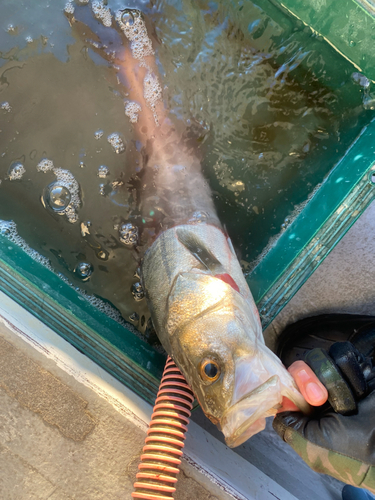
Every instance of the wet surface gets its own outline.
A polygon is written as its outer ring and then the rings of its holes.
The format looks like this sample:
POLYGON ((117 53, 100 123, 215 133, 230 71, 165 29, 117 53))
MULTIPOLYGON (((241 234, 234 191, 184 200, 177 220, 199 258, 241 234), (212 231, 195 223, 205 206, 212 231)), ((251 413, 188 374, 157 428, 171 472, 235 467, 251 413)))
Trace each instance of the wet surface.
MULTIPOLYGON (((137 140, 131 120, 134 115, 128 104, 126 82, 118 77, 118 59, 126 40, 113 17, 119 9, 135 7, 142 11, 157 56, 164 96, 175 125, 193 143, 202 159, 202 168, 210 183, 220 216, 249 270, 273 240, 302 208, 308 197, 329 172, 374 113, 363 104, 371 89, 368 80, 354 72, 354 68, 306 27, 249 3, 244 7, 238 2, 164 1, 122 3, 118 1, 73 3, 25 0, 21 2, 4 1, 0 8, 0 220, 14 220, 19 235, 74 286, 103 298, 118 308, 124 318, 145 332, 149 316, 137 274, 141 247, 147 244, 139 209, 138 191, 147 154, 146 145, 137 140)), ((122 22, 132 22, 126 10, 122 22)))

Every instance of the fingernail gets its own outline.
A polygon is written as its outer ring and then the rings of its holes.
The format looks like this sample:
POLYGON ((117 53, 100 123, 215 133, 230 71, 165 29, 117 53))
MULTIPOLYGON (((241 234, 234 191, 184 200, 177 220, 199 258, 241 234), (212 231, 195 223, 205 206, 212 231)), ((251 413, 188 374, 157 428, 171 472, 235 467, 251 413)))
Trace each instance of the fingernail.
POLYGON ((308 397, 311 403, 321 401, 325 396, 325 394, 320 386, 315 383, 311 382, 307 384, 305 389, 307 397, 308 397))

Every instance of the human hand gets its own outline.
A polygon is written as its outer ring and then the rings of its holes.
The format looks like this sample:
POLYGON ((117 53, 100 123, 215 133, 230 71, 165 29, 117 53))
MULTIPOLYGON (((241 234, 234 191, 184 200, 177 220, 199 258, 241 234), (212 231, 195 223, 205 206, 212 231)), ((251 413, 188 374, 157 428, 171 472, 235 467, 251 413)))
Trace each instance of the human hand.
MULTIPOLYGON (((375 372, 373 368, 367 375, 368 395, 358 403, 358 411, 356 415, 345 416, 335 412, 332 408, 327 405, 317 408, 312 415, 306 416, 299 412, 294 408, 290 409, 289 403, 285 402, 281 411, 274 419, 273 426, 281 438, 291 446, 312 469, 318 472, 328 474, 346 483, 354 486, 363 487, 374 493, 375 489, 375 372)), ((317 378, 310 368, 301 361, 292 364, 289 369, 302 393, 310 404, 314 404, 314 395, 316 396, 315 401, 319 401, 318 392, 307 388, 310 383, 317 383, 317 378)), ((324 403, 324 397, 320 400, 324 403)))
MULTIPOLYGON (((304 361, 295 361, 288 369, 289 372, 293 377, 300 391, 308 403, 312 406, 321 406, 328 400, 328 394, 327 390, 309 366, 304 361)), ((283 399, 282 406, 277 413, 289 411, 299 411, 298 407, 292 402, 288 398, 284 397, 283 399)))

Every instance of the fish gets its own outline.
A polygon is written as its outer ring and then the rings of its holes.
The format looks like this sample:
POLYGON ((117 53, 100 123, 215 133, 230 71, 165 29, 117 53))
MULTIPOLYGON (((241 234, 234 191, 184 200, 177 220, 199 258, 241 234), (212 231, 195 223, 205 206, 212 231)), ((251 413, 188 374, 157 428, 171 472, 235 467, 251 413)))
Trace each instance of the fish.
MULTIPOLYGON (((310 408, 298 390, 292 377, 275 354, 265 345, 259 314, 230 238, 222 226, 215 209, 210 188, 202 173, 201 160, 192 146, 187 145, 169 118, 163 103, 159 101, 159 112, 145 101, 147 80, 158 81, 158 75, 152 53, 141 61, 143 68, 136 65, 137 59, 128 55, 125 70, 130 88, 130 96, 142 109, 139 114, 140 121, 135 124, 140 134, 147 129, 148 146, 147 173, 144 177, 141 207, 144 218, 157 211, 163 215, 161 227, 143 257, 141 267, 141 279, 154 327, 161 343, 188 381, 204 413, 224 433, 226 444, 231 447, 238 446, 265 427, 266 417, 275 415, 285 396, 306 413, 310 408)), ((144 25, 141 20, 136 30, 142 30, 144 25)))
POLYGON ((125 113, 129 118, 140 141, 145 144, 147 153, 139 180, 139 208, 150 235, 150 242, 142 256, 140 271, 140 277, 155 330, 162 345, 186 378, 205 415, 221 430, 229 447, 238 446, 265 427, 266 417, 275 415, 285 397, 292 401, 301 411, 308 412, 309 406, 299 391, 292 377, 275 354, 265 345, 258 311, 230 238, 218 217, 209 185, 202 172, 201 159, 194 144, 188 141, 180 122, 172 120, 165 106, 152 43, 142 13, 134 8, 116 12, 115 17, 119 31, 124 37, 124 45, 116 55, 120 78, 128 89, 125 113))
POLYGON ((192 222, 174 227, 160 234, 145 254, 142 267, 142 279, 151 313, 152 320, 161 343, 180 369, 189 383, 204 413, 224 433, 226 444, 230 447, 236 447, 265 428, 266 417, 275 415, 284 397, 292 401, 303 411, 307 412, 310 408, 295 385, 293 379, 276 355, 265 345, 258 312, 230 239, 222 228, 203 222, 192 222))

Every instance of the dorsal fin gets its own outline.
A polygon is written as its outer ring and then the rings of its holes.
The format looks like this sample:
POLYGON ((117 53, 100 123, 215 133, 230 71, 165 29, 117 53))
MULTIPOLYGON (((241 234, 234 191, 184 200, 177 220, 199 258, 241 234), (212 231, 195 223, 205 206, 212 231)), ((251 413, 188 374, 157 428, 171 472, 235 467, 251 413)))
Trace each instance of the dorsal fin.
POLYGON ((223 269, 222 265, 219 260, 215 257, 204 241, 200 239, 198 235, 193 232, 188 230, 184 228, 178 228, 176 232, 178 239, 193 256, 208 270, 215 274, 219 272, 223 269))

